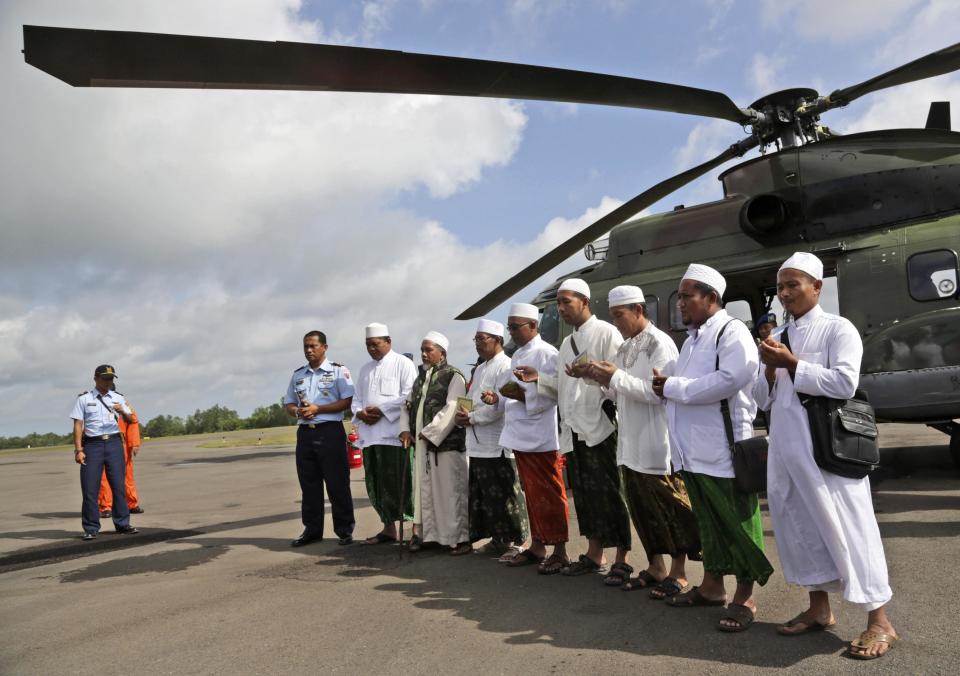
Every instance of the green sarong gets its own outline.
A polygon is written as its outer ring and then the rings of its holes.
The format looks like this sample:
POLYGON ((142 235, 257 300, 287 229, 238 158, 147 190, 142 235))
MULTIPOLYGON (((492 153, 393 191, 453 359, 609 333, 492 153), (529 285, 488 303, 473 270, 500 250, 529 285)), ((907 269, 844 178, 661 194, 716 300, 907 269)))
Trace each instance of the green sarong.
POLYGON ((400 446, 384 445, 373 445, 362 449, 367 493, 372 505, 383 523, 388 524, 402 520, 413 521, 413 501, 412 497, 413 475, 412 448, 405 450, 400 446), (403 483, 403 507, 401 515, 401 483, 403 483), (406 476, 402 477, 402 469, 405 461, 406 476))
POLYGON ((580 534, 585 537, 598 540, 603 548, 616 547, 631 550, 631 533, 629 517, 621 486, 621 478, 616 458, 617 448, 617 433, 613 432, 596 446, 588 446, 573 433, 573 451, 565 455, 567 473, 573 494, 580 534))
POLYGON ((469 535, 471 543, 490 537, 502 543, 522 544, 527 537, 529 531, 526 507, 514 461, 501 453, 501 458, 479 458, 473 457, 469 459, 469 535))
POLYGON ((764 554, 763 531, 757 494, 744 494, 735 487, 733 479, 710 476, 705 474, 681 471, 694 514, 697 520, 703 551, 703 563, 705 571, 718 576, 735 575, 739 584, 757 582, 761 585, 765 584, 774 569, 764 554))

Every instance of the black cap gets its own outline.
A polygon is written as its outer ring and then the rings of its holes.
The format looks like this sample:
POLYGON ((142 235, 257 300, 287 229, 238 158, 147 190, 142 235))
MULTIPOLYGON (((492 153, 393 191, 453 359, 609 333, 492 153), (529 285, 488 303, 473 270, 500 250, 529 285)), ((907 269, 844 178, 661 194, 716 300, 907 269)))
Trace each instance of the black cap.
POLYGON ((111 365, 104 364, 96 367, 94 375, 95 377, 106 376, 110 376, 117 377, 115 370, 111 365))

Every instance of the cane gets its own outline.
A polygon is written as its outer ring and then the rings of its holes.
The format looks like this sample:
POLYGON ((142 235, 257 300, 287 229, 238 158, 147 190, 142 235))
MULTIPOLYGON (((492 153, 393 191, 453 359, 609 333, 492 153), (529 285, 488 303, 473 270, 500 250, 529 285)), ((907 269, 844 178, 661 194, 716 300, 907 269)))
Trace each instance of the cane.
POLYGON ((407 469, 409 461, 409 456, 412 448, 402 447, 401 471, 400 484, 400 496, 399 500, 400 508, 399 541, 400 545, 399 550, 399 558, 402 559, 404 547, 403 546, 404 541, 403 537, 404 529, 405 503, 405 489, 407 481, 407 469))

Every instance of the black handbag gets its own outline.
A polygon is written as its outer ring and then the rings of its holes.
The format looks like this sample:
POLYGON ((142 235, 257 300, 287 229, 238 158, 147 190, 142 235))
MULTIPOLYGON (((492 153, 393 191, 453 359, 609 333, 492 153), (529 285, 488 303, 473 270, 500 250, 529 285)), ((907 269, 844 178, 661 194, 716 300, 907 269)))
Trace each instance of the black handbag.
MULTIPOLYGON (((863 391, 858 389, 853 398, 846 400, 796 393, 807 412, 815 462, 823 470, 844 477, 858 479, 863 478, 879 466, 880 457, 879 453, 878 430, 874 411, 863 391)), ((782 343, 790 350, 788 334, 784 329, 782 343)), ((794 374, 789 375, 794 381, 794 374)))
MULTIPOLYGON (((734 440, 732 420, 728 401, 725 399, 720 402, 721 414, 723 418, 726 436, 731 453, 734 472, 734 483, 737 489, 744 493, 758 493, 766 490, 767 476, 768 440, 765 436, 751 438, 738 441, 734 440)), ((717 341, 717 349, 719 349, 719 341, 729 323, 736 320, 731 320, 718 332, 717 341)), ((717 353, 715 370, 719 370, 719 353, 717 353)))

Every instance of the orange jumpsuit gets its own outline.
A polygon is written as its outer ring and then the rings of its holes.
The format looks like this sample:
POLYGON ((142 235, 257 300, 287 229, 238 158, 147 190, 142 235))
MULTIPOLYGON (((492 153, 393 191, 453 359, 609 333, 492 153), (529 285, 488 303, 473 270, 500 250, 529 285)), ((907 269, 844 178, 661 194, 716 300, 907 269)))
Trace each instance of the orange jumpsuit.
MULTIPOLYGON (((133 469, 133 459, 132 448, 141 446, 141 437, 139 421, 136 413, 131 407, 132 419, 128 424, 121 415, 118 419, 118 424, 124 444, 125 464, 125 489, 128 507, 132 509, 139 506, 139 501, 134 480, 133 469)), ((104 511, 112 509, 113 498, 111 489, 104 470, 101 481, 101 486, 98 499, 99 509, 104 511)))

